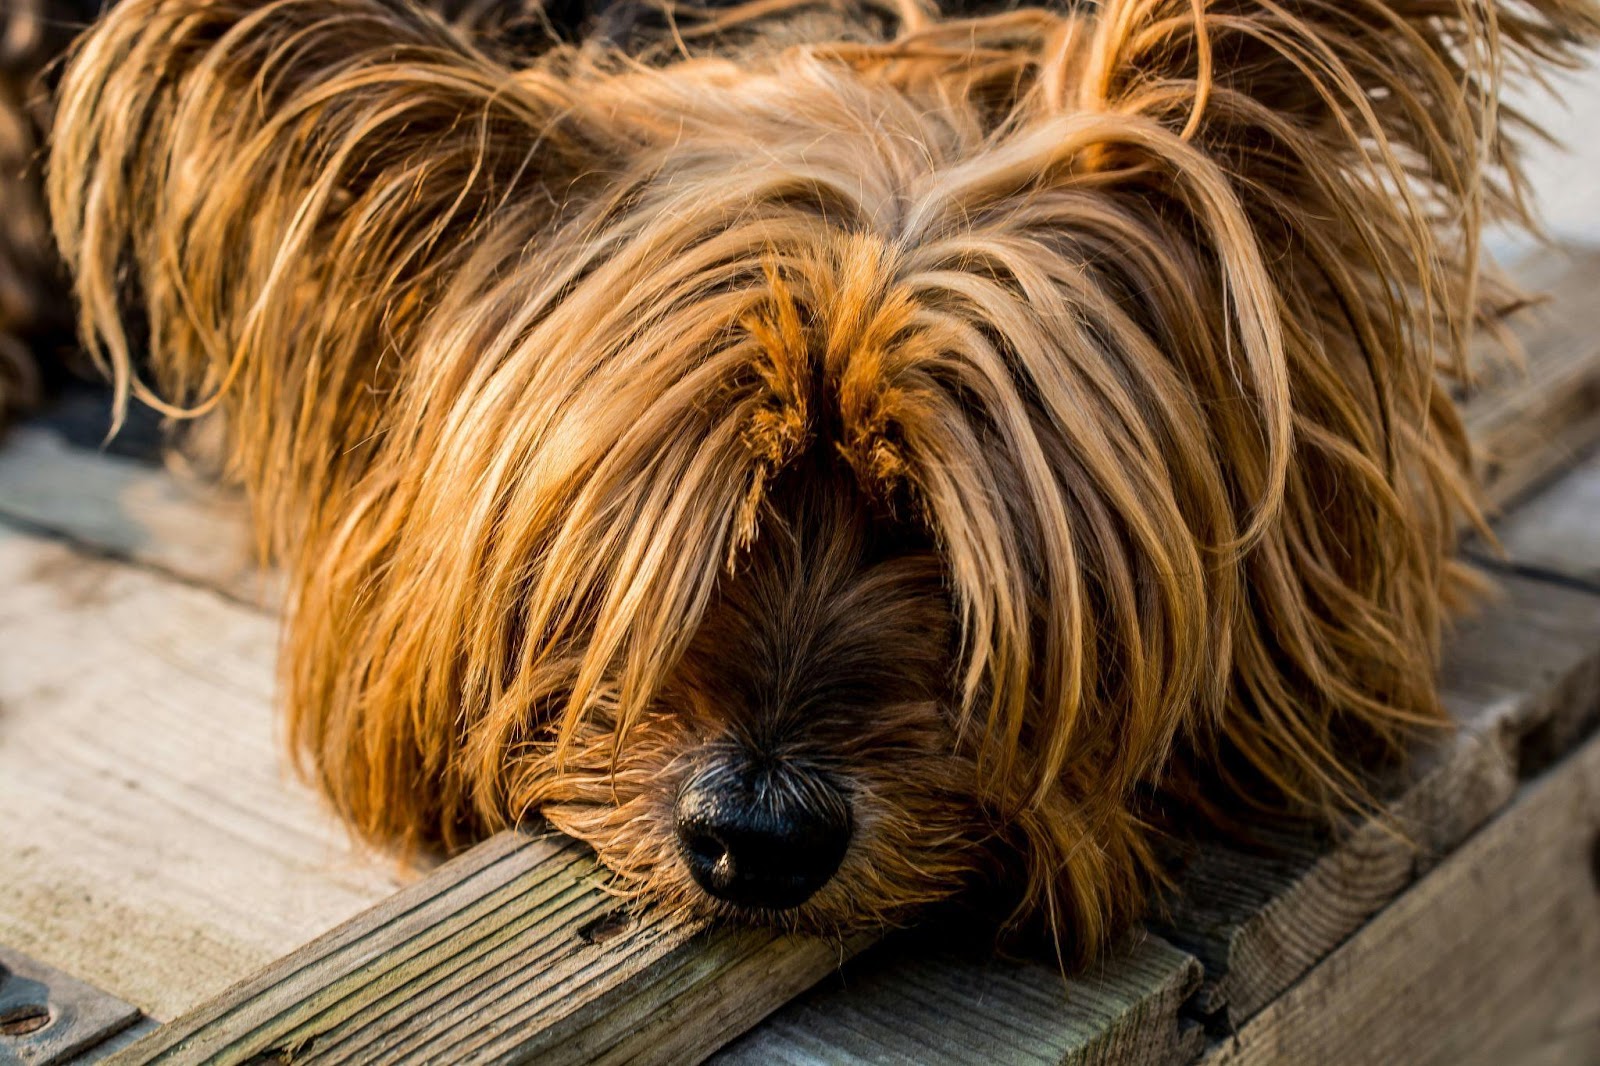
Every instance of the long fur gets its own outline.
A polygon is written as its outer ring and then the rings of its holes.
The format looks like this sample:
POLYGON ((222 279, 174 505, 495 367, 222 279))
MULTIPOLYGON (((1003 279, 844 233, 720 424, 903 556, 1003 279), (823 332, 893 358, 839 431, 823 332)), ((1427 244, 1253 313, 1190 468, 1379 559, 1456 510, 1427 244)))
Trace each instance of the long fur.
POLYGON ((177 414, 223 409, 264 542, 294 582, 282 662, 293 743, 334 804, 364 835, 389 843, 458 845, 537 811, 588 840, 629 885, 674 904, 704 907, 675 859, 666 810, 686 764, 707 747, 755 734, 846 779, 860 824, 838 878, 788 921, 819 930, 887 922, 999 871, 1070 954, 1088 955, 1142 906, 1167 808, 1220 775, 1258 801, 1329 810, 1360 796, 1364 768, 1443 716, 1433 687, 1442 615, 1460 581, 1452 539, 1476 513, 1466 443, 1444 382, 1467 374, 1467 341, 1506 296, 1478 267, 1481 226, 1526 217, 1502 81, 1564 60, 1598 28, 1589 0, 1107 0, 1092 7, 947 18, 915 2, 847 9, 786 2, 673 12, 637 55, 566 45, 514 64, 404 0, 124 0, 79 47, 63 86, 49 188, 57 235, 78 282, 84 338, 130 394, 177 414), (154 378, 139 379, 121 314, 131 296, 148 322, 154 378))

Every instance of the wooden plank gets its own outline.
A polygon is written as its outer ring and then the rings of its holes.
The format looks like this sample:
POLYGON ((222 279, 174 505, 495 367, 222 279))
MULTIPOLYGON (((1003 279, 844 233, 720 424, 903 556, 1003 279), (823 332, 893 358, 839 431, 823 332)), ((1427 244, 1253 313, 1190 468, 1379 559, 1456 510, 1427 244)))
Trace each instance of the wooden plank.
POLYGON ((1479 546, 1473 549, 1476 557, 1492 566, 1507 565, 1518 571, 1561 579, 1600 591, 1600 509, 1600 452, 1595 452, 1569 473, 1522 502, 1495 525, 1501 551, 1497 553, 1479 546))
POLYGON ((175 1015, 390 894, 399 885, 392 860, 363 856, 311 792, 285 779, 271 706, 276 623, 214 594, 0 526, 0 769, 0 941, 82 979, 158 1017, 175 1015))
POLYGON ((348 923, 274 963, 200 1009, 160 1029, 112 1060, 132 1064, 291 1059, 297 1063, 537 1062, 542 1063, 695 1062, 833 969, 861 944, 842 945, 751 930, 707 928, 654 914, 632 915, 604 886, 604 877, 583 847, 556 835, 500 834, 348 923))
POLYGON ((89 450, 71 442, 67 434, 51 424, 21 425, 8 432, 0 449, 0 515, 16 524, 61 536, 95 552, 132 561, 189 582, 212 587, 244 603, 269 607, 279 600, 277 581, 262 572, 254 557, 242 502, 220 489, 178 477, 162 467, 130 457, 89 450))
POLYGON ((1600 1061, 1600 738, 1596 738, 1524 789, 1515 804, 1331 955, 1204 1060, 1207 1066, 1380 1063, 1501 1066, 1506 1063, 1592 1063, 1600 1061))
POLYGON ((12 949, 0 945, 0 1066, 46 1066, 78 1060, 138 1023, 143 1016, 138 1008, 12 949))
POLYGON ((1546 295, 1546 302, 1524 311, 1511 322, 1512 331, 1525 349, 1526 365, 1521 371, 1491 358, 1480 386, 1467 398, 1462 414, 1472 442, 1487 500, 1502 509, 1547 477, 1567 466, 1600 438, 1600 301, 1595 300, 1595 279, 1600 276, 1600 249, 1567 247, 1544 250, 1513 272, 1530 291, 1546 295))
POLYGON ((1198 1025, 1180 1020, 1179 1009, 1201 979, 1197 960, 1148 934, 1087 972, 1068 978, 1046 963, 989 958, 940 948, 936 935, 923 934, 907 941, 890 941, 863 955, 837 976, 777 1012, 768 1021, 711 1059, 718 1066, 763 1066, 772 1062, 814 1066, 889 1064, 944 1066, 978 1062, 1003 1062, 1026 1066, 1111 1063, 1163 1064, 1189 1061, 1198 1050, 1203 1033, 1198 1025))

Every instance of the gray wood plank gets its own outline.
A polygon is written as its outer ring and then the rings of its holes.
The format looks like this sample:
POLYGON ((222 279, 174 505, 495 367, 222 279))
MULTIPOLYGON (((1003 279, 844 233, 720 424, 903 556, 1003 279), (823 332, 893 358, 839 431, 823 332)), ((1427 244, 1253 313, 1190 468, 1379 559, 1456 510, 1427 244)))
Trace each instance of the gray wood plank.
POLYGON ((208 586, 246 604, 270 608, 280 599, 276 580, 261 569, 254 558, 243 503, 228 492, 144 461, 76 446, 55 426, 44 423, 13 427, 0 442, 0 515, 14 524, 61 536, 94 552, 128 560, 192 583, 208 586))
POLYGON ((111 1061, 176 1063, 291 1058, 295 1063, 586 1062, 695 1062, 824 975, 861 946, 787 937, 756 930, 712 929, 647 911, 633 916, 604 888, 604 876, 581 845, 555 836, 507 832, 494 837, 338 929, 273 963, 209 1004, 151 1034, 111 1061), (617 931, 596 937, 597 926, 617 931))
POLYGON ((1545 302, 1522 312, 1510 322, 1511 331, 1525 350, 1522 368, 1486 356, 1480 384, 1466 399, 1462 415, 1472 442, 1486 498, 1493 507, 1504 508, 1546 478, 1570 464, 1600 438, 1600 300, 1595 299, 1596 282, 1600 277, 1600 249, 1570 247, 1549 249, 1530 258, 1512 273, 1528 291, 1546 296, 1545 302))
POLYGON ((1595 738, 1523 789, 1515 803, 1250 1022, 1206 1056, 1205 1065, 1404 1063, 1419 1066, 1502 1066, 1507 1063, 1592 1063, 1600 1060, 1600 873, 1600 738, 1595 738))
POLYGON ((203 590, 0 525, 0 841, 0 942, 105 990, 157 1017, 172 1017, 392 893, 400 883, 394 860, 363 853, 311 791, 286 777, 273 709, 275 625, 271 618, 203 590))
POLYGON ((1594 452, 1561 478, 1520 503, 1494 526, 1501 551, 1475 545, 1472 553, 1490 566, 1507 565, 1521 572, 1558 578, 1600 591, 1600 497, 1600 452, 1594 452))
POLYGON ((925 936, 887 941, 790 1005, 710 1060, 720 1066, 751 1066, 779 1062, 820 1066, 892 1063, 945 1066, 967 1063, 1008 1063, 1035 1066, 1102 1063, 1169 1063, 1185 1061, 1199 1048, 1200 1029, 1179 1019, 1179 1009, 1201 980, 1198 961, 1154 936, 1144 935, 1084 973, 1066 978, 1056 967, 1040 962, 987 958, 944 950, 925 936))
POLYGON ((0 1066, 48 1066, 80 1060, 113 1038, 139 1023, 143 1015, 136 1007, 12 949, 0 945, 0 1066))

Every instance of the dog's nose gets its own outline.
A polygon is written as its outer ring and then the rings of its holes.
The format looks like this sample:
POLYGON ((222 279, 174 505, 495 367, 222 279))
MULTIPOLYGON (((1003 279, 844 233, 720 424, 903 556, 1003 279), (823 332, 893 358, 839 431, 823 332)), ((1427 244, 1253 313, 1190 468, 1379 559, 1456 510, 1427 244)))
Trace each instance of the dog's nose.
POLYGON ((741 906, 760 909, 788 909, 804 903, 835 874, 844 856, 853 830, 849 805, 837 787, 820 774, 785 766, 759 769, 719 761, 697 774, 680 791, 674 812, 681 853, 694 880, 711 896, 741 906))

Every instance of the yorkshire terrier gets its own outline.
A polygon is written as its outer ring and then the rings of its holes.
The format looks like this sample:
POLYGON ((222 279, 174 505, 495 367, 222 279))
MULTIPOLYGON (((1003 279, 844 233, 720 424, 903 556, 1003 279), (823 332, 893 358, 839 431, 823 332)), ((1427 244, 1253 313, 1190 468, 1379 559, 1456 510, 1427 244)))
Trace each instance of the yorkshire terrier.
POLYGON ((1434 686, 1441 624, 1467 577, 1452 555, 1458 526, 1477 517, 1469 452, 1448 384, 1466 376, 1469 339, 1512 298, 1478 263, 1484 223, 1528 221, 1515 142, 1525 123, 1496 103, 1503 81, 1567 62, 1600 28, 1591 0, 1111 0, 1059 8, 998 6, 941 14, 922 0, 771 0, 693 8, 620 0, 592 12, 578 41, 464 31, 409 0, 123 0, 78 44, 61 86, 49 175, 50 213, 81 302, 80 332, 118 389, 178 417, 220 411, 263 541, 292 582, 282 666, 291 734, 309 772, 357 831, 394 847, 455 846, 536 815, 590 844, 622 883, 662 906, 828 934, 901 922, 933 903, 996 884, 1080 959, 1135 916, 1163 870, 1158 843, 1178 819, 1245 804, 1328 812, 1359 799, 1375 766, 1443 716, 1434 686), (137 372, 124 315, 133 310, 150 366, 137 372))

